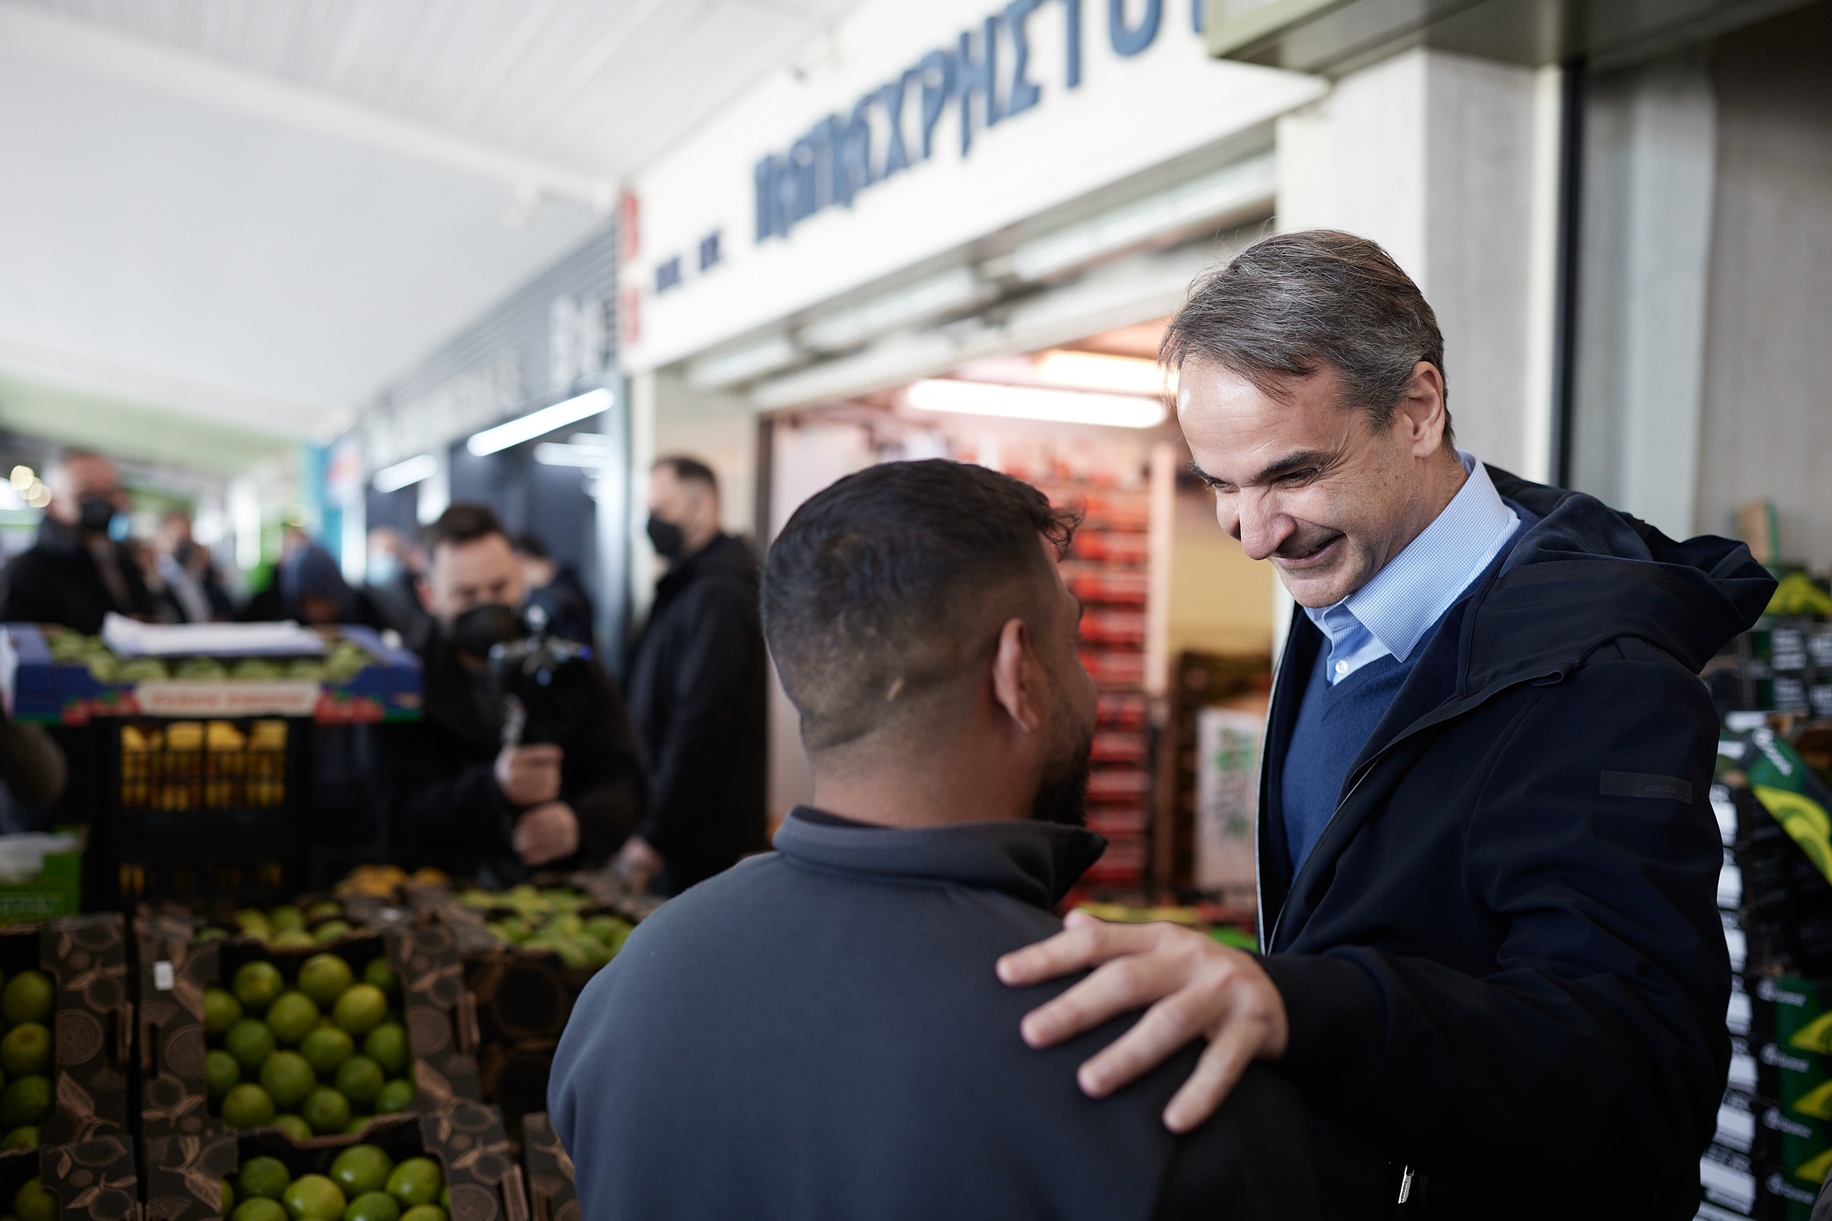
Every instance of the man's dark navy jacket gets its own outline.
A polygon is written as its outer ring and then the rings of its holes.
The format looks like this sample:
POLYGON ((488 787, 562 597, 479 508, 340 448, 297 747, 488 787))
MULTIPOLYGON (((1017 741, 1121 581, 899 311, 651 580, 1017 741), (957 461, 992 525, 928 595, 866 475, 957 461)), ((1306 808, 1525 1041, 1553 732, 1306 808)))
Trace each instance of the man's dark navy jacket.
POLYGON ((1698 1199, 1697 1157, 1710 1138, 1728 1064, 1728 954, 1714 902, 1722 849, 1708 799, 1718 722, 1698 669, 1763 610, 1774 584, 1741 544, 1704 536, 1681 544, 1585 495, 1533 485, 1491 468, 1496 487, 1531 523, 1443 620, 1346 778, 1335 813, 1294 879, 1278 804, 1281 755, 1323 635, 1297 615, 1275 686, 1261 787, 1260 858, 1262 941, 1290 1018, 1290 1045, 1280 1065, 1316 1113, 1331 1218, 1402 1216, 1692 1218, 1698 1199), (1403 1167, 1415 1175, 1408 1207, 1394 1210, 1403 1167))
POLYGON ((1306 1119, 1289 1083, 1256 1065, 1215 1120, 1183 1139, 1162 1127, 1161 1111, 1193 1065, 1193 1050, 1116 1096, 1092 1101, 1076 1089, 1076 1066, 1126 1028, 1128 1018, 1047 1052, 1028 1049, 1018 1035, 1021 1016, 1075 981, 1014 990, 995 979, 996 958, 1061 928, 1048 911, 1105 845, 1087 831, 1032 822, 985 822, 916 830, 876 829, 803 809, 786 819, 773 854, 752 858, 674 899, 643 924, 580 996, 556 1055, 548 1099, 555 1128, 574 1160, 583 1216, 591 1221, 756 1218, 811 1221, 1146 1221, 1151 1218, 1318 1218, 1306 1119))

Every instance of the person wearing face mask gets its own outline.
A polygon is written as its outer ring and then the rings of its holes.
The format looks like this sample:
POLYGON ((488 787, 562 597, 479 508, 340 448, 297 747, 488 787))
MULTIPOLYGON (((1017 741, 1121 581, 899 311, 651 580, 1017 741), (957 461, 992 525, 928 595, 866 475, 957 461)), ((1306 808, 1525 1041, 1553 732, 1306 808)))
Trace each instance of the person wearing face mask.
POLYGON ((625 846, 620 861, 628 872, 653 878, 662 893, 675 893, 765 847, 765 709, 767 660, 759 621, 757 564, 745 542, 721 531, 718 484, 712 469, 693 458, 678 456, 659 459, 650 472, 648 535, 669 569, 658 583, 648 623, 634 649, 628 670, 631 713, 649 765, 651 779, 649 815, 625 846))
POLYGON ((366 592, 384 626, 397 632, 408 647, 416 652, 423 651, 431 629, 431 620, 420 601, 417 588, 425 566, 424 550, 406 540, 395 528, 380 526, 368 531, 365 576, 366 592))
POLYGON ((566 869, 602 865, 616 850, 644 813, 644 778, 634 738, 616 686, 593 661, 580 661, 557 670, 541 714, 539 740, 521 740, 515 717, 490 679, 490 650, 522 637, 522 575, 510 543, 494 513, 483 505, 453 504, 427 531, 430 570, 419 588, 434 626, 422 655, 424 719, 391 729, 385 837, 390 847, 453 872, 498 884, 515 881, 535 869, 566 869))
POLYGON ((3 621, 56 624, 88 635, 98 634, 108 611, 148 620, 160 618, 163 607, 145 585, 137 562, 123 545, 127 500, 113 463, 95 452, 74 450, 63 453, 46 473, 51 499, 33 545, 6 568, 3 621))

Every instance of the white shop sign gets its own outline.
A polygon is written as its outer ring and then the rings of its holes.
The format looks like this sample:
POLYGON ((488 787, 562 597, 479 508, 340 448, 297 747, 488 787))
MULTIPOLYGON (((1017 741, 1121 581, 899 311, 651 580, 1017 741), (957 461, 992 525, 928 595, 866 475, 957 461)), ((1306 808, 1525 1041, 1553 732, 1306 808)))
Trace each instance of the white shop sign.
POLYGON ((641 210, 640 250, 623 275, 625 309, 637 311, 622 355, 625 368, 638 371, 673 362, 1184 156, 1257 130, 1325 92, 1321 80, 1280 70, 1208 59, 1190 0, 1023 0, 998 7, 982 0, 867 0, 806 52, 795 69, 777 72, 730 105, 635 183, 641 210))

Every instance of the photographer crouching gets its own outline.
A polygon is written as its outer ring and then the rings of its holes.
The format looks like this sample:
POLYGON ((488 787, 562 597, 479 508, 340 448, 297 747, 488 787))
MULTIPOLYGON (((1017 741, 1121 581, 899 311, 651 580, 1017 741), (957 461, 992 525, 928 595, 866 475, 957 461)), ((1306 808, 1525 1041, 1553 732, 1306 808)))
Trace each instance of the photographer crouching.
POLYGON ((486 884, 514 883, 534 869, 566 869, 602 865, 643 817, 644 777, 623 703, 613 681, 579 648, 524 623, 522 570, 496 514, 480 504, 452 504, 426 532, 429 565, 421 593, 436 624, 423 653, 424 719, 396 727, 391 752, 388 846, 486 884))

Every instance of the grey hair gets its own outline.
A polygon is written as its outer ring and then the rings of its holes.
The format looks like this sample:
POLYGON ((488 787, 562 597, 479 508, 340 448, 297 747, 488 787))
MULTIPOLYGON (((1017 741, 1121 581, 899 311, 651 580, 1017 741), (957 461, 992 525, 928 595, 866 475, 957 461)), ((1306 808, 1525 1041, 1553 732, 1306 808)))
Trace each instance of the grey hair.
MULTIPOLYGON (((1331 365, 1342 377, 1350 402, 1366 410, 1373 425, 1384 428, 1407 393, 1418 361, 1431 362, 1444 378, 1443 339, 1435 315, 1415 283, 1378 243, 1336 230, 1311 230, 1270 236, 1245 249, 1228 264, 1197 279, 1165 333, 1158 358, 1175 369, 1192 355, 1215 361, 1250 381, 1260 392, 1281 400, 1289 397, 1288 382, 1331 365)), ((1444 441, 1454 439, 1446 406, 1444 441)))

